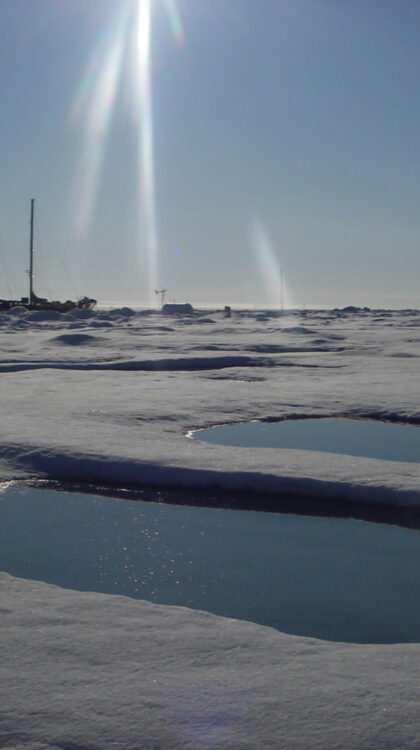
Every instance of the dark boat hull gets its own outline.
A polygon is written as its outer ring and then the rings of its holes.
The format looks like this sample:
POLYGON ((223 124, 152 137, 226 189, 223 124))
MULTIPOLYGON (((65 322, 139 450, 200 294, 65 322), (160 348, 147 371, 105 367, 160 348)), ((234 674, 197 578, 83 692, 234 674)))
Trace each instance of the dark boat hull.
POLYGON ((70 300, 64 302, 56 301, 50 301, 46 299, 38 298, 33 299, 30 303, 27 297, 20 300, 6 300, 0 299, 0 311, 7 311, 17 307, 35 311, 52 311, 64 313, 77 309, 92 309, 96 304, 96 300, 86 297, 85 297, 75 302, 70 300))

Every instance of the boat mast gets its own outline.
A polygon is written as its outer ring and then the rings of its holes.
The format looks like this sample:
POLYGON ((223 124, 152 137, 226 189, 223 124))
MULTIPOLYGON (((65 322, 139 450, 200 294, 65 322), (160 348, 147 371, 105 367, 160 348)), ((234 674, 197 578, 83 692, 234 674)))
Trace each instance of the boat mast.
POLYGON ((34 249, 33 245, 34 235, 34 207, 35 199, 31 198, 31 203, 30 226, 30 246, 29 251, 30 255, 29 276, 29 301, 32 305, 34 294, 33 290, 34 268, 34 249))

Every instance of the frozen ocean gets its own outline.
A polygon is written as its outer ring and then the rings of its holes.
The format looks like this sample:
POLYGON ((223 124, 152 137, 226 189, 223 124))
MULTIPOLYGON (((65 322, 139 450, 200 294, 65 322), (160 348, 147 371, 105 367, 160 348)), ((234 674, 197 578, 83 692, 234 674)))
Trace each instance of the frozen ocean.
MULTIPOLYGON (((224 445, 197 439, 196 430, 261 421, 266 424, 303 420, 346 420, 419 429, 418 390, 420 312, 359 309, 278 313, 264 310, 234 310, 230 319, 220 310, 202 310, 178 316, 127 308, 66 313, 32 312, 19 308, 0 314, 1 435, 0 470, 3 507, 14 513, 3 517, 2 629, 3 671, 1 746, 35 750, 47 748, 160 748, 273 748, 334 750, 341 748, 419 748, 418 638, 404 636, 402 622, 407 601, 418 599, 417 572, 409 543, 392 541, 405 534, 417 544, 420 507, 420 463, 397 455, 381 458, 329 450, 316 442, 311 446, 224 445), (83 532, 69 520, 68 507, 53 502, 53 489, 80 493, 79 512, 97 532, 92 503, 114 502, 163 512, 168 502, 174 503, 164 527, 147 526, 153 549, 170 537, 183 524, 184 539, 171 559, 175 560, 193 534, 186 525, 193 512, 230 514, 218 543, 224 556, 242 529, 241 583, 232 579, 224 594, 226 609, 212 610, 200 587, 180 601, 174 573, 163 580, 171 600, 131 590, 133 559, 118 560, 121 589, 101 588, 80 564, 81 585, 71 576, 83 532), (290 599, 280 599, 274 620, 260 620, 255 609, 268 609, 270 594, 255 583, 260 557, 252 557, 253 536, 268 542, 280 519, 312 519, 311 544, 320 550, 340 527, 341 549, 324 563, 325 584, 314 590, 316 573, 302 600, 316 619, 320 612, 322 593, 339 585, 340 556, 347 544, 358 582, 343 618, 348 635, 293 630, 290 599), (386 539, 376 551, 375 583, 379 618, 394 632, 386 644, 372 635, 361 643, 351 636, 358 609, 357 598, 368 577, 367 559, 352 548, 351 524, 386 529, 386 539), (49 526, 54 515, 68 527, 65 548, 49 526), (45 506, 29 504, 30 489, 49 497, 45 506), (11 502, 23 487, 26 505, 11 502), (57 554, 65 578, 53 578, 58 569, 57 554), (411 588, 400 598, 408 577, 411 588)), ((310 567, 288 572, 288 591, 309 581, 310 567)), ((194 564, 208 547, 218 563, 211 538, 186 555, 194 564)), ((290 525, 287 542, 296 553, 301 542, 290 525)), ((228 556, 216 575, 232 573, 228 556)), ((272 561, 264 565, 269 578, 272 561)), ((178 572, 187 579, 185 564, 178 572)))

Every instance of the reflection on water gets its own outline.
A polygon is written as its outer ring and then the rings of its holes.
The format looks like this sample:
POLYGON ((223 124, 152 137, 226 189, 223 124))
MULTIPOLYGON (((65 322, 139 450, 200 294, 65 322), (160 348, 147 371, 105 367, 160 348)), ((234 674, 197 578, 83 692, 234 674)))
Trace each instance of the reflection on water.
POLYGON ((0 569, 21 577, 38 579, 71 588, 121 594, 167 604, 183 605, 272 626, 286 632, 334 640, 362 642, 391 642, 418 641, 420 636, 420 615, 418 562, 420 535, 415 530, 351 520, 187 507, 30 489, 24 494, 15 490, 0 496, 0 569))
POLYGON ((269 447, 321 451, 373 458, 418 463, 420 459, 420 427, 371 420, 353 419, 318 418, 316 419, 291 419, 278 422, 252 422, 222 426, 193 432, 193 437, 204 441, 223 445, 249 447, 269 447))

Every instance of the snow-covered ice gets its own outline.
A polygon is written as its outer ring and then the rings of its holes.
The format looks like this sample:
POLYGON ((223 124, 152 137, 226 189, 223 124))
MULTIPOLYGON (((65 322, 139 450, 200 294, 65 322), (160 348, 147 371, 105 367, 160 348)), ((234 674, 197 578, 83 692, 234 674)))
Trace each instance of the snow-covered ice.
POLYGON ((418 705, 418 645, 408 644, 394 646, 335 644, 287 635, 252 623, 242 622, 180 607, 168 607, 117 596, 66 591, 44 583, 21 580, 0 573, 2 592, 2 690, 0 741, 2 747, 30 750, 95 750, 105 748, 120 750, 205 750, 380 750, 418 749, 420 724, 418 705))
POLYGON ((324 312, 276 317, 243 311, 226 320, 221 312, 176 317, 137 312, 124 308, 111 311, 77 311, 65 314, 18 311, 0 315, 2 436, 0 442, 1 478, 43 476, 136 486, 150 483, 169 486, 244 488, 277 493, 416 506, 420 505, 420 465, 294 450, 230 448, 185 439, 186 432, 195 428, 259 418, 276 419, 292 416, 337 416, 370 417, 418 424, 418 369, 420 330, 419 312, 324 312))
MULTIPOLYGON (((205 311, 181 317, 123 309, 110 311, 75 312, 64 315, 16 310, 0 314, 0 360, 2 432, 0 440, 0 480, 46 478, 139 487, 146 485, 246 489, 308 497, 420 507, 420 465, 307 451, 224 447, 191 440, 185 436, 190 429, 259 418, 278 419, 293 416, 343 416, 374 418, 418 424, 419 311, 316 311, 279 317, 259 311, 237 311, 227 320, 221 311, 205 311)), ((68 592, 45 584, 13 579, 5 574, 1 577, 3 642, 2 746, 30 750, 64 748, 73 750, 155 748, 257 748, 379 750, 420 748, 417 678, 418 645, 362 646, 327 643, 283 635, 267 628, 179 608, 158 606, 105 595, 68 592)))
POLYGON ((337 644, 286 635, 269 628, 179 607, 167 607, 117 596, 67 591, 44 583, 20 580, 0 573, 2 592, 2 676, 3 680, 1 746, 27 750, 115 748, 119 750, 161 748, 168 750, 229 749, 233 750, 280 749, 289 750, 395 750, 419 748, 418 675, 418 645, 408 644, 392 646, 337 644))

